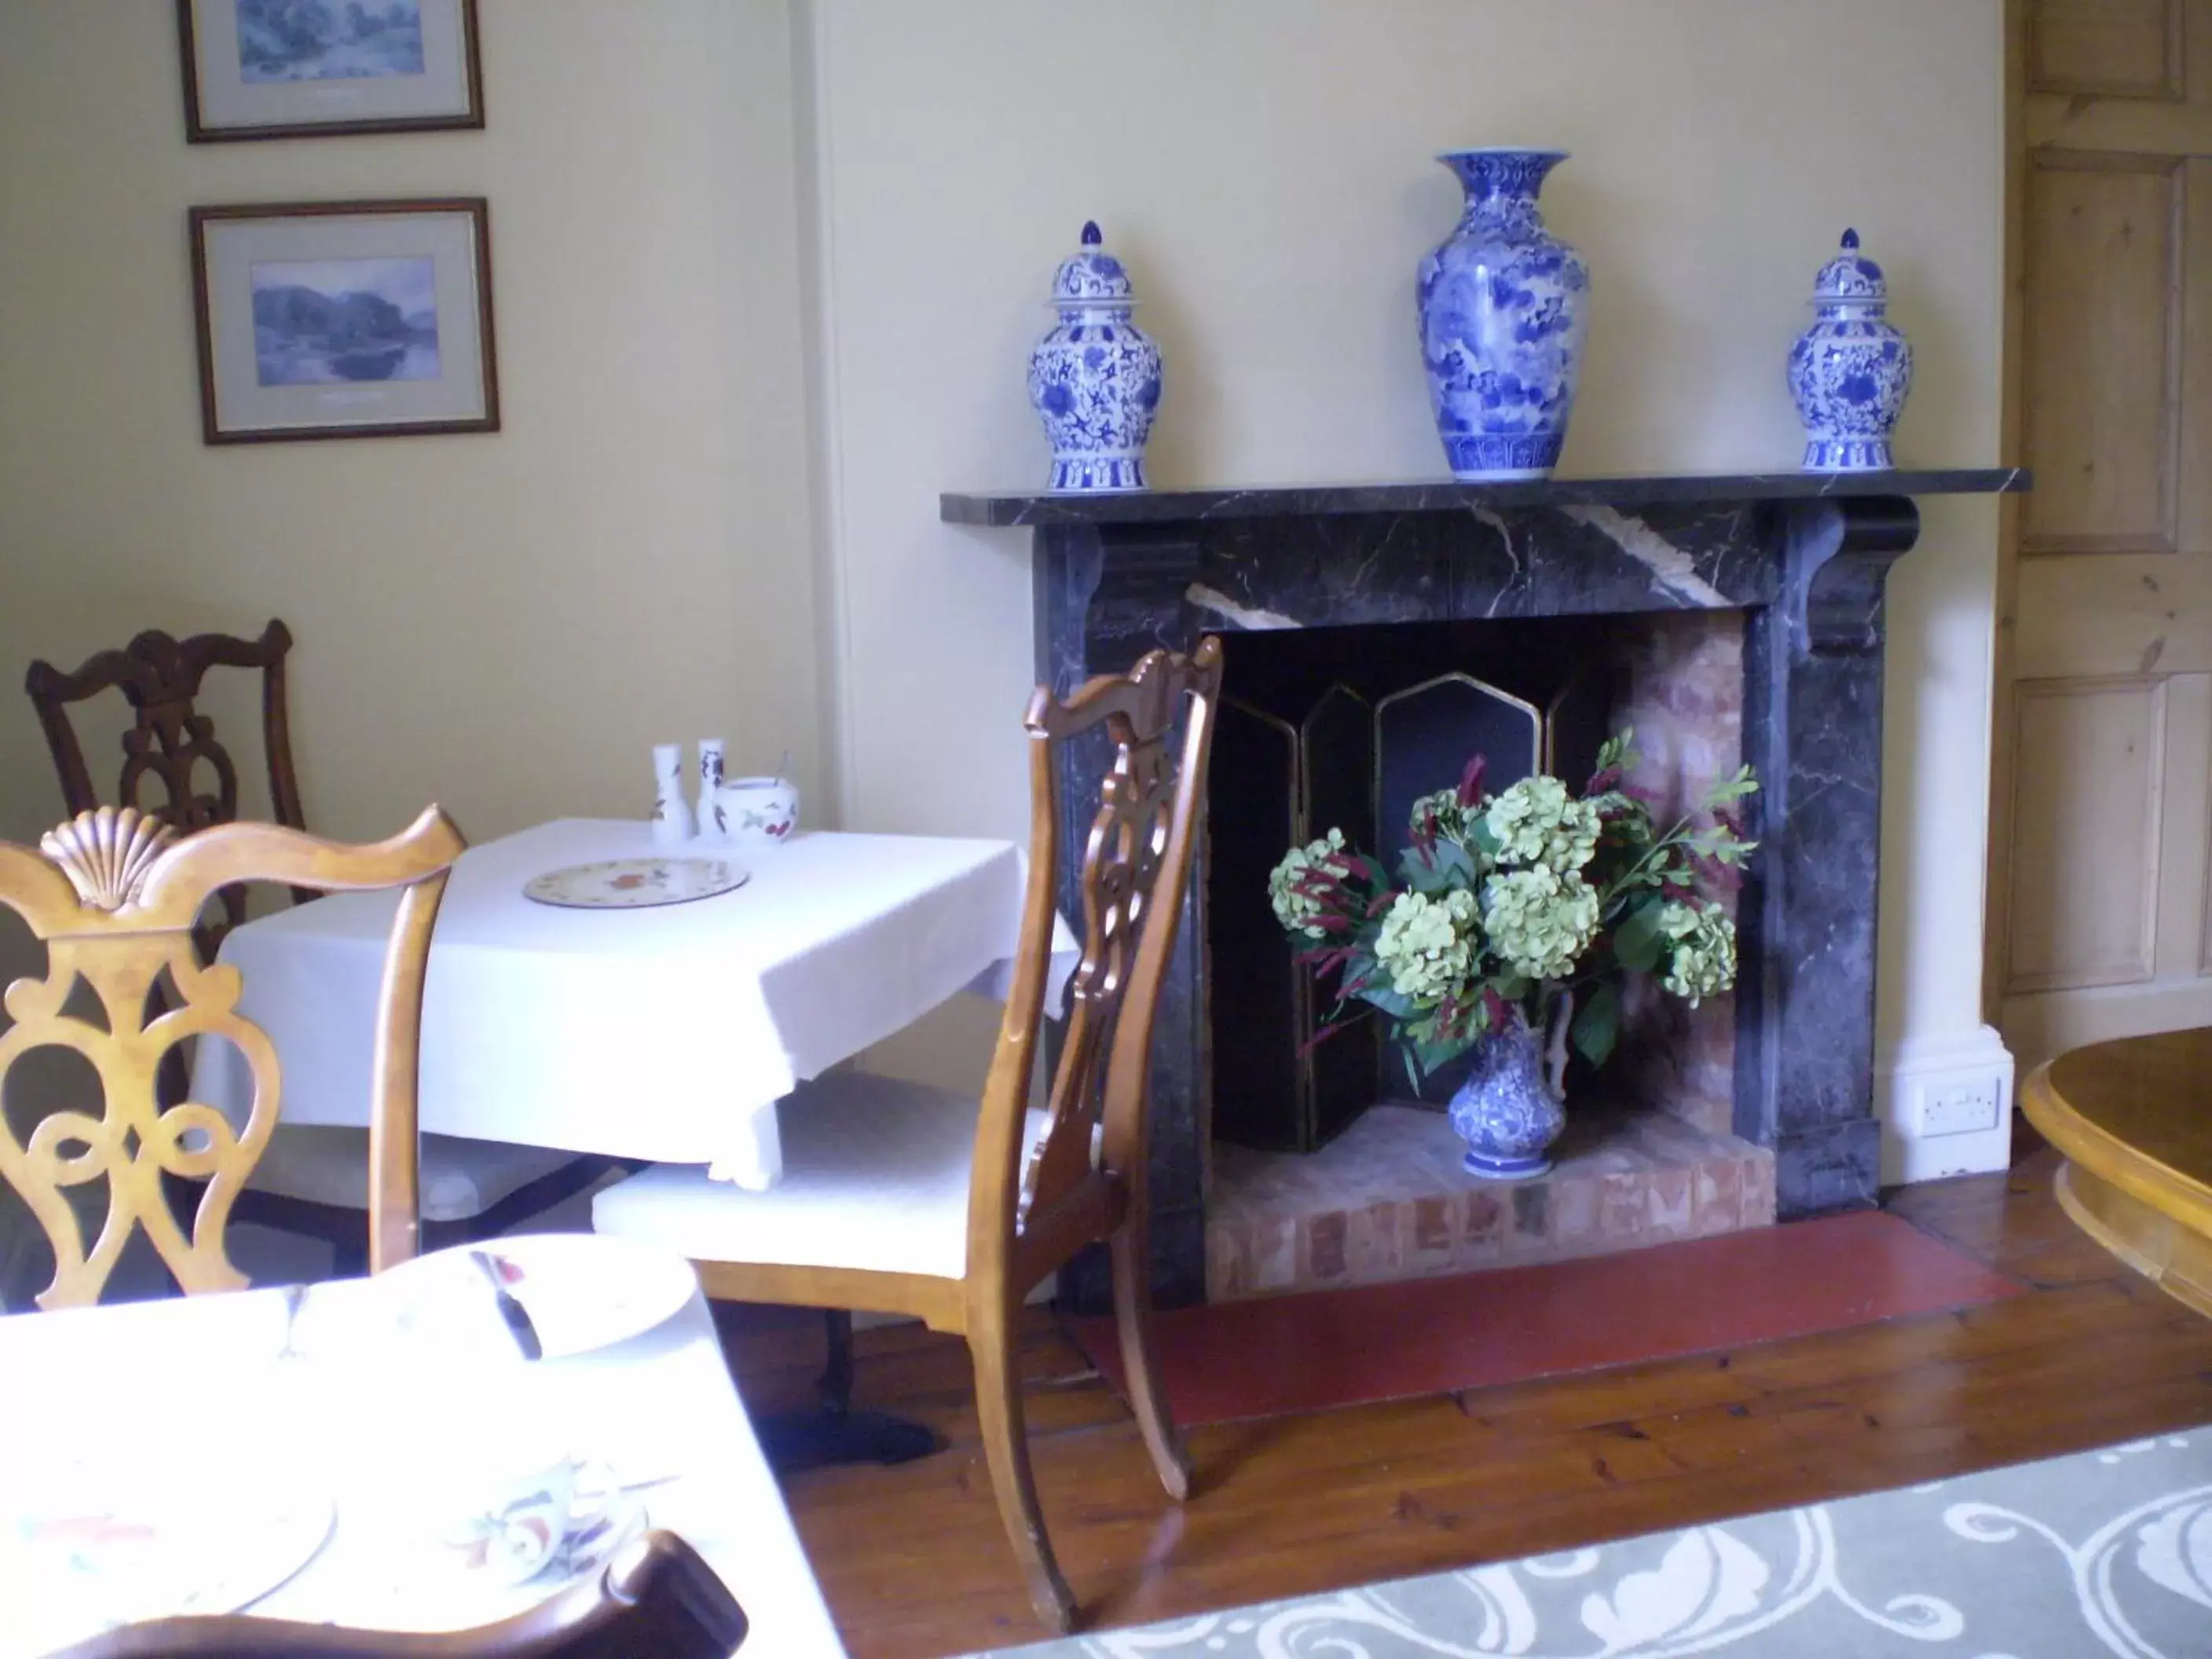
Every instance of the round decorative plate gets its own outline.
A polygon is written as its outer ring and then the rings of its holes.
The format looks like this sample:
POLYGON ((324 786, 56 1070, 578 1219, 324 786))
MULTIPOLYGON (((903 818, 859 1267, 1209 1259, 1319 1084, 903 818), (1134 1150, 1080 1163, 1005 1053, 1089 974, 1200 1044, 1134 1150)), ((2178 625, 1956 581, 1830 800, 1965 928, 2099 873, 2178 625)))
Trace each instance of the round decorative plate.
POLYGON ((158 1466, 137 1469, 82 1468, 9 1493, 0 1504, 0 1591, 10 1610, 0 1655, 44 1653, 127 1624, 177 1614, 216 1614, 242 1610, 287 1582, 319 1553, 331 1532, 334 1508, 327 1494, 298 1488, 279 1470, 218 1466, 171 1469, 158 1466))
POLYGON ((678 904, 715 896, 744 885, 750 872, 734 863, 714 859, 647 857, 617 860, 562 867, 532 878, 522 890, 526 897, 546 905, 580 908, 630 908, 678 904))

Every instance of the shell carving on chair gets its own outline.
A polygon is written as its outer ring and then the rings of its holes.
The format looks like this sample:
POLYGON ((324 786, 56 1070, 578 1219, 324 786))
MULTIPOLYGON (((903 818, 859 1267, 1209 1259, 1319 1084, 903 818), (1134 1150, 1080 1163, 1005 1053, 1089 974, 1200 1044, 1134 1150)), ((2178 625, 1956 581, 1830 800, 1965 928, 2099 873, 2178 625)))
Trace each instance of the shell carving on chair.
POLYGON ((102 807, 84 812, 42 836, 40 848, 67 877, 84 907, 111 913, 121 911, 135 901, 153 863, 174 836, 174 830, 161 819, 131 807, 102 807))

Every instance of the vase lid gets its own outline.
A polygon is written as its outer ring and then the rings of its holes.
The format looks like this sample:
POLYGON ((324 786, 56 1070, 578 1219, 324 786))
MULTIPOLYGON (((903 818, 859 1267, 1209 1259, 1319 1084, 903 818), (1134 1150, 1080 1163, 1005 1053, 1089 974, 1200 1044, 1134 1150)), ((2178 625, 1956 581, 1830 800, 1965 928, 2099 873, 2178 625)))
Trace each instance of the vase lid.
POLYGON ((1821 268, 1816 277, 1813 297, 1814 302, 1882 301, 1887 297, 1887 283, 1880 265, 1860 252, 1860 239, 1856 230, 1847 228, 1842 236, 1839 252, 1821 268))
POLYGON ((1084 224, 1079 250, 1060 264, 1053 282, 1052 298, 1054 304, 1134 303, 1133 288, 1121 261, 1104 249, 1099 226, 1093 221, 1084 224))

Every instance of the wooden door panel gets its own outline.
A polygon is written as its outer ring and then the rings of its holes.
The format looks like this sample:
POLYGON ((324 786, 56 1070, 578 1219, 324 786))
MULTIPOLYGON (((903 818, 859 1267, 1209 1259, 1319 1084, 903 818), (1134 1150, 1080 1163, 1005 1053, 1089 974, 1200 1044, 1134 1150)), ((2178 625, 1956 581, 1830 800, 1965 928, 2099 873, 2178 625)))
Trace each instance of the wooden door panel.
POLYGON ((2025 682, 2018 687, 2014 853, 2008 991, 2014 994, 2145 981, 2154 971, 2164 766, 2165 684, 2159 679, 2025 682))
POLYGON ((2103 555, 2085 558, 2039 558, 2024 561, 2019 574, 2016 648, 2023 672, 2050 678, 2212 672, 2212 561, 2166 556, 2103 555))
POLYGON ((2010 159, 2007 450, 2036 471, 2034 492, 2006 514, 2002 619, 1990 921, 1989 1000, 2023 1066, 2083 1042, 2212 1022, 2212 0, 2008 0, 2010 159))
POLYGON ((2024 442, 2036 484, 2023 507, 2022 552, 2169 552, 2176 547, 2175 447, 2178 441, 2180 317, 2177 270, 2182 244, 2183 171, 2171 158, 2051 151, 2036 155, 2027 184, 2024 442))
POLYGON ((2031 10, 2028 78, 2031 91, 2065 94, 2178 100, 2183 95, 2181 0, 2041 0, 2031 10))

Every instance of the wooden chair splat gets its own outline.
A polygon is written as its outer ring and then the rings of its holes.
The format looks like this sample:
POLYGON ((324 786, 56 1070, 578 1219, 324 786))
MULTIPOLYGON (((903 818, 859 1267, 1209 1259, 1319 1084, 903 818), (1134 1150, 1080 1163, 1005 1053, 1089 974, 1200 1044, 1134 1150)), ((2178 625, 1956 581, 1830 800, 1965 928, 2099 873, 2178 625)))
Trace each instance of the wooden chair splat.
POLYGON ((37 849, 0 842, 0 902, 16 911, 48 949, 46 977, 17 979, 4 992, 11 1028, 0 1036, 0 1091, 14 1062, 32 1048, 57 1045, 82 1054, 101 1080, 100 1109, 66 1109, 46 1115, 23 1141, 0 1121, 0 1176, 19 1193, 46 1235, 57 1261, 52 1283, 35 1299, 46 1309, 96 1302, 131 1233, 143 1230, 185 1291, 236 1289, 246 1283, 225 1250, 225 1224, 280 1115, 281 1073, 265 1035, 236 1012, 242 981, 236 968, 200 961, 191 927, 208 896, 229 883, 271 879, 319 891, 405 888, 387 945, 374 1054, 368 1208, 372 1268, 413 1255, 418 1231, 416 1068, 422 985, 432 930, 448 871, 464 845, 453 823, 434 806, 398 837, 371 846, 342 846, 270 823, 227 823, 186 836, 133 808, 99 807, 47 833, 37 849), (204 1103, 164 1104, 156 1085, 166 1056, 187 1037, 227 1037, 244 1054, 256 1086, 243 1128, 204 1103), (64 1190, 105 1176, 109 1187, 106 1222, 88 1248, 64 1190), (187 1239, 162 1190, 164 1173, 203 1183, 187 1239), (80 980, 100 1001, 106 1028, 64 1012, 80 980), (176 988, 175 1006, 154 1012, 149 993, 165 969, 176 988))

